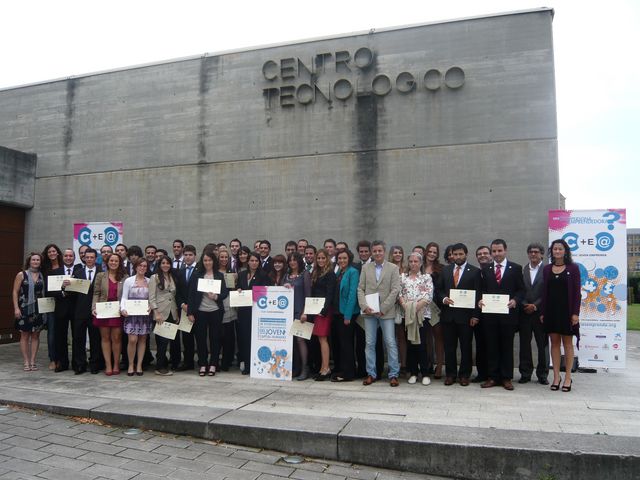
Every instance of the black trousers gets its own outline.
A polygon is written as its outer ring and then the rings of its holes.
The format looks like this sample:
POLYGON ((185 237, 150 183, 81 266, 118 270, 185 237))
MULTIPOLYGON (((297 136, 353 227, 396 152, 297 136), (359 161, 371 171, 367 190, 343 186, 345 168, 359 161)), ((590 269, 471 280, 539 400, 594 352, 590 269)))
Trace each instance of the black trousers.
POLYGON ((413 344, 407 340, 407 368, 412 376, 417 376, 419 372, 424 377, 429 375, 430 371, 431 363, 429 360, 427 350, 427 319, 419 329, 420 344, 413 344))
POLYGON ((473 329, 469 324, 452 322, 441 322, 443 330, 445 354, 446 377, 470 378, 472 369, 472 347, 473 329), (458 345, 460 346, 461 360, 459 370, 457 366, 457 353, 458 345))
POLYGON ((342 368, 341 363, 341 353, 342 349, 341 342, 341 325, 343 326, 343 316, 337 312, 332 316, 330 336, 331 348, 331 354, 333 361, 334 370, 339 370, 340 372, 342 368))
POLYGON ((244 368, 246 371, 250 371, 251 339, 252 317, 252 307, 241 307, 237 309, 238 314, 237 325, 237 339, 239 354, 239 362, 244 362, 244 368))
POLYGON ((222 319, 223 315, 221 310, 217 310, 213 312, 207 312, 197 311, 195 317, 195 322, 193 327, 198 355, 198 363, 199 367, 208 366, 213 366, 218 367, 223 335, 222 319))
POLYGON ((482 323, 478 323, 473 329, 473 336, 474 336, 476 352, 475 361, 478 377, 483 380, 488 379, 488 368, 487 351, 484 328, 482 323))
MULTIPOLYGON (((366 359, 365 355, 366 337, 364 329, 357 325, 354 325, 355 339, 355 353, 357 364, 356 374, 358 378, 363 378, 367 376, 366 367, 366 359)), ((384 367, 383 335, 382 334, 381 329, 378 329, 376 340, 376 362, 377 378, 382 378, 382 374, 384 367)))
POLYGON ((484 328, 487 349, 488 371, 488 378, 492 379, 497 382, 501 382, 505 380, 511 380, 513 377, 513 353, 514 337, 517 325, 506 319, 505 320, 485 317, 482 321, 484 328))
POLYGON ((334 363, 336 370, 346 379, 351 379, 355 378, 356 368, 355 370, 354 329, 359 328, 354 321, 350 321, 346 326, 343 315, 338 313, 334 315, 334 323, 336 336, 339 346, 339 363, 334 363))
POLYGON ((186 367, 193 368, 194 364, 195 348, 195 340, 194 338, 195 324, 190 333, 179 330, 177 333, 175 338, 170 347, 170 358, 172 367, 175 368, 180 364, 181 356, 183 356, 183 362, 186 367))
POLYGON ((68 369, 69 367, 68 335, 69 326, 73 324, 73 319, 68 316, 56 317, 54 325, 57 358, 61 368, 68 369))
POLYGON ((520 342, 519 361, 519 370, 521 375, 525 377, 531 377, 533 370, 532 348, 531 345, 532 337, 535 338, 537 348, 538 358, 536 369, 536 375, 538 379, 546 379, 549 372, 549 358, 548 337, 540 320, 539 313, 536 312, 532 314, 521 313, 519 321, 519 338, 520 342))
POLYGON ((235 356, 236 334, 236 321, 232 321, 227 323, 223 323, 223 334, 221 367, 226 370, 230 368, 233 362, 235 356))
POLYGON ((86 346, 87 333, 88 331, 90 348, 89 365, 91 369, 100 369, 104 368, 104 359, 101 348, 101 336, 98 328, 93 326, 91 318, 73 318, 73 325, 72 356, 73 368, 76 370, 82 370, 87 368, 86 346))

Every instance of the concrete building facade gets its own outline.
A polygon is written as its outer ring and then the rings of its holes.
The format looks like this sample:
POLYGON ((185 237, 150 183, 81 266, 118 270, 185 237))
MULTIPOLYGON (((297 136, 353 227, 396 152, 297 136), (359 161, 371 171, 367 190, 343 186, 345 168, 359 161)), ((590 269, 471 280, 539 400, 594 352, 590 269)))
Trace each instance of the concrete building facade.
POLYGON ((546 239, 547 210, 560 207, 552 26, 553 10, 542 9, 363 33, 184 59, 0 90, 0 145, 38 155, 34 205, 27 215, 25 249, 41 248, 50 241, 69 246, 74 221, 123 221, 125 243, 168 245, 176 236, 199 246, 238 237, 249 245, 257 238, 269 238, 279 252, 286 240, 304 237, 319 245, 328 236, 354 244, 361 238, 381 238, 409 249, 417 243, 465 241, 471 248, 497 237, 505 238, 513 252, 523 259, 527 242, 546 239))

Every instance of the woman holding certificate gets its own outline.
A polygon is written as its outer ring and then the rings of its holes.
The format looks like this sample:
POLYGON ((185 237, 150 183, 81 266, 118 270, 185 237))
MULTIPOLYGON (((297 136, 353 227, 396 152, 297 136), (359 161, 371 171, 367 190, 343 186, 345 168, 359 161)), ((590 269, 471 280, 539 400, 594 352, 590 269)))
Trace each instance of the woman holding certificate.
POLYGON ((418 373, 422 374, 422 385, 430 385, 429 370, 431 363, 428 359, 426 344, 426 323, 423 311, 429 307, 433 297, 433 283, 431 275, 422 272, 423 259, 421 253, 413 252, 408 256, 408 272, 401 274, 401 289, 399 297, 399 303, 404 313, 404 322, 409 343, 407 356, 407 360, 410 376, 408 380, 408 384, 416 384, 418 373))
MULTIPOLYGON (((435 365, 436 363, 434 378, 439 380, 442 376, 442 371, 445 360, 443 331, 439 321, 439 316, 440 312, 435 302, 432 302, 429 308, 425 310, 425 317, 429 322, 429 326, 427 332, 427 351, 430 362, 433 362, 434 356, 434 346, 435 348, 435 365)), ((442 272, 443 266, 439 261, 439 255, 440 249, 438 244, 434 242, 429 242, 425 248, 425 252, 424 272, 431 275, 433 285, 437 283, 438 279, 442 272)))
MULTIPOLYGON (((329 367, 330 353, 330 349, 328 339, 330 333, 332 314, 332 306, 334 299, 336 284, 336 277, 333 271, 333 267, 328 252, 324 249, 317 250, 317 252, 312 274, 311 275, 312 279, 311 296, 317 298, 324 298, 324 304, 319 314, 315 315, 309 315, 309 320, 313 320, 314 326, 313 331, 313 335, 317 336, 320 344, 321 362, 320 370, 314 378, 317 381, 323 381, 329 379, 331 375, 331 371, 329 367)), ((300 319, 303 323, 307 321, 308 315, 303 313, 300 319)))
MULTIPOLYGON (((252 317, 252 306, 237 307, 238 322, 237 329, 239 356, 239 361, 243 363, 242 375, 248 375, 250 371, 251 339, 252 317)), ((258 253, 253 252, 249 254, 247 265, 247 269, 239 272, 237 286, 238 292, 247 292, 250 296, 253 286, 263 286, 271 284, 268 278, 261 270, 261 260, 258 253)))
MULTIPOLYGON (((156 324, 161 324, 165 322, 178 323, 178 311, 176 301, 176 290, 177 280, 175 272, 172 268, 172 260, 168 257, 164 256, 160 261, 158 267, 158 272, 149 279, 148 289, 149 307, 156 324)), ((157 347, 156 364, 156 369, 155 373, 158 375, 171 375, 174 373, 168 369, 168 360, 166 354, 168 344, 170 340, 156 333, 155 338, 157 347)))
POLYGON ((193 327, 198 356, 199 376, 214 376, 219 365, 219 357, 222 344, 223 331, 222 322, 224 311, 224 300, 228 294, 223 275, 219 270, 219 264, 216 255, 210 250, 205 250, 202 255, 194 274, 197 278, 190 282, 188 298, 188 311, 189 319, 195 323, 193 327))
MULTIPOLYGON (((294 319, 300 319, 304 308, 305 300, 311 293, 311 278, 309 272, 304 269, 304 260, 301 254, 294 252, 288 256, 288 270, 284 279, 284 284, 293 289, 294 297, 294 319)), ((308 340, 296 335, 294 348, 297 348, 299 363, 299 373, 296 380, 302 381, 307 379, 309 375, 308 358, 308 340)))
POLYGON ((121 312, 124 317, 124 330, 127 335, 127 346, 128 368, 127 375, 132 376, 135 374, 139 376, 143 376, 143 361, 145 354, 147 338, 151 330, 151 321, 148 314, 131 314, 127 309, 127 302, 133 300, 149 300, 149 290, 148 286, 149 280, 146 276, 146 272, 148 267, 148 262, 142 258, 134 262, 133 266, 135 275, 126 279, 123 286, 123 292, 120 304, 121 312), (137 365, 134 367, 134 359, 137 359, 137 365))
MULTIPOLYGON (((43 260, 41 268, 45 283, 45 295, 50 297, 47 286, 48 277, 55 270, 62 266, 62 253, 58 246, 54 244, 48 244, 44 249, 41 256, 43 260)), ((49 370, 54 370, 58 366, 58 357, 56 352, 55 329, 55 316, 54 312, 42 314, 44 323, 47 327, 47 340, 49 359, 50 359, 49 370)))
POLYGON ((95 277, 92 307, 93 325, 99 328, 103 355, 105 362, 105 373, 108 376, 120 374, 119 366, 122 337, 122 320, 118 307, 123 289, 123 281, 126 276, 121 257, 116 254, 111 254, 108 258, 106 271, 100 272, 95 277), (106 302, 115 302, 114 310, 118 309, 117 316, 114 312, 109 316, 99 315, 96 304, 106 302))
POLYGON ((20 348, 24 363, 23 371, 33 371, 38 370, 36 360, 39 344, 39 336, 44 324, 42 315, 38 313, 38 306, 37 299, 44 297, 45 288, 44 279, 40 269, 42 260, 41 254, 32 252, 27 256, 23 270, 17 274, 14 281, 12 295, 15 320, 15 327, 20 333, 20 348))
POLYGON ((560 376, 561 352, 560 346, 563 345, 565 354, 565 378, 561 388, 563 392, 570 392, 572 387, 571 369, 574 361, 573 336, 577 336, 579 343, 579 317, 581 302, 581 282, 579 269, 573 262, 569 247, 565 240, 559 239, 553 241, 549 250, 552 263, 543 268, 543 278, 542 312, 540 319, 551 340, 551 355, 553 363, 553 380, 550 390, 559 391, 562 380, 560 376))
MULTIPOLYGON (((237 312, 235 308, 231 308, 229 296, 223 299, 224 312, 222 322, 223 326, 222 357, 220 370, 225 371, 229 371, 235 355, 236 329, 237 312)), ((230 260, 230 253, 225 250, 220 250, 218 256, 219 264, 218 271, 224 275, 231 275, 234 283, 226 282, 229 285, 228 288, 234 288, 237 278, 237 274, 232 272, 230 260)), ((227 279, 230 277, 224 277, 227 279)))

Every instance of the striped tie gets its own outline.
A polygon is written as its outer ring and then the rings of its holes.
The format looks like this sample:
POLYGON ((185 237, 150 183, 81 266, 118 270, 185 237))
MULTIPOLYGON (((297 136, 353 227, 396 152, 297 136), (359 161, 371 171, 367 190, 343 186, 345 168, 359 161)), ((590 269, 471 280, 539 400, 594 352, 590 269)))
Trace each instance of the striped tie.
POLYGON ((496 282, 500 285, 502 277, 501 273, 501 269, 502 265, 500 264, 496 264, 496 269, 495 274, 496 282))

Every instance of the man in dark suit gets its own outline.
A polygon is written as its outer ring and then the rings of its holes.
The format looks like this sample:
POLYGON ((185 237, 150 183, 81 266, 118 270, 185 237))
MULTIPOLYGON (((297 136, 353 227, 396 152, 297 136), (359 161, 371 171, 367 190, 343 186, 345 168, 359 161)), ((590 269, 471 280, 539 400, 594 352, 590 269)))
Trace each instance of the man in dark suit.
MULTIPOLYGON (((488 373, 486 346, 485 336, 482 324, 478 323, 473 329, 475 344, 475 361, 477 372, 477 376, 472 381, 472 383, 482 383, 488 379, 488 373)), ((492 263, 491 250, 489 246, 478 246, 475 253, 479 268, 481 270, 492 263)))
POLYGON ((156 254, 157 250, 156 246, 152 245, 147 245, 144 250, 145 258, 147 261, 148 267, 145 276, 149 278, 156 272, 156 254))
MULTIPOLYGON (((58 353, 59 361, 54 372, 61 372, 69 369, 68 342, 67 344, 69 327, 73 323, 74 306, 74 296, 65 294, 61 289, 61 291, 52 292, 56 302, 54 315, 55 319, 54 327, 55 331, 56 350, 58 353)), ((52 271, 51 275, 63 275, 72 276, 74 268, 75 254, 73 249, 69 248, 63 251, 63 264, 58 268, 52 271)))
POLYGON ((528 383, 531 379, 533 368, 531 341, 533 336, 536 342, 538 355, 536 374, 539 384, 548 385, 549 359, 548 342, 547 335, 540 320, 540 314, 543 290, 543 269, 542 260, 546 249, 539 243, 532 243, 527 248, 529 263, 523 267, 523 278, 525 290, 525 294, 522 309, 519 320, 519 338, 520 342, 519 363, 519 369, 521 376, 518 383, 528 383))
MULTIPOLYGON (((492 263, 482 269, 482 294, 493 294, 508 295, 508 313, 504 314, 482 312, 482 322, 487 347, 488 369, 488 378, 480 387, 489 388, 501 384, 507 390, 513 390, 513 349, 514 337, 518 324, 518 308, 521 304, 524 297, 524 286, 521 266, 507 260, 507 243, 501 239, 495 239, 491 245, 492 263)), ((480 308, 484 305, 483 300, 479 301, 480 308)))
MULTIPOLYGON (((72 275, 75 278, 90 280, 91 284, 87 294, 74 293, 75 301, 74 309, 72 350, 74 370, 76 374, 81 374, 87 371, 86 346, 87 329, 89 333, 90 349, 89 367, 92 374, 97 374, 104 363, 101 348, 100 330, 92 325, 92 303, 95 277, 99 271, 96 263, 97 251, 89 247, 84 254, 84 265, 77 265, 72 275)), ((68 286, 68 281, 63 283, 63 287, 68 286)))
POLYGON ((273 260, 270 256, 271 248, 271 243, 267 240, 261 240, 259 247, 259 254, 261 258, 261 265, 263 272, 268 273, 272 270, 273 266, 273 260))
MULTIPOLYGON (((179 270, 175 271, 177 277, 176 294, 176 302, 180 310, 186 315, 188 305, 187 301, 190 281, 192 276, 195 280, 197 276, 193 276, 196 271, 195 269, 196 261, 196 248, 192 245, 187 244, 184 248, 181 262, 184 267, 179 270)), ((194 360, 195 346, 193 333, 188 333, 179 330, 174 340, 171 344, 170 352, 172 365, 176 371, 194 370, 194 360), (181 351, 180 338, 184 347, 184 361, 180 364, 181 351)))
POLYGON ((480 312, 477 306, 480 296, 481 281, 480 274, 480 269, 467 263, 468 248, 463 243, 457 243, 452 246, 452 252, 454 263, 444 267, 442 273, 439 277, 435 290, 435 301, 441 309, 440 318, 443 330, 444 338, 446 373, 444 385, 452 385, 457 377, 461 386, 469 386, 472 367, 472 345, 473 329, 479 322, 480 312), (474 290, 474 308, 457 308, 450 297, 452 289, 469 290, 474 290), (461 353, 461 361, 459 371, 457 367, 457 349, 459 342, 461 353))

